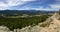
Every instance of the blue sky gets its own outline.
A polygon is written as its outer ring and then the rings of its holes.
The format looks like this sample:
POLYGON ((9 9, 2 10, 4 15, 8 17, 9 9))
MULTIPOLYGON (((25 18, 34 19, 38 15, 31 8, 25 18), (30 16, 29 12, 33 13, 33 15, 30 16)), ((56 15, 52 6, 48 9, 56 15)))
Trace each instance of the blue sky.
POLYGON ((0 10, 7 10, 5 9, 14 10, 41 10, 52 11, 56 11, 60 9, 60 0, 0 0, 0 10))

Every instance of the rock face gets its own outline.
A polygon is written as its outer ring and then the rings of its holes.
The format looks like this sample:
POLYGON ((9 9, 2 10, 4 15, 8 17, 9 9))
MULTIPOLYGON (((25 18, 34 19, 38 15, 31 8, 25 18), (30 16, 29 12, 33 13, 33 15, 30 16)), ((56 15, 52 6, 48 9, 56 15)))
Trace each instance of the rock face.
POLYGON ((0 26, 0 32, 9 32, 9 29, 5 26, 0 26))
POLYGON ((43 23, 41 24, 43 24, 47 23, 48 24, 43 27, 42 28, 40 31, 41 32, 60 32, 60 17, 59 13, 55 13, 54 15, 50 17, 43 23))

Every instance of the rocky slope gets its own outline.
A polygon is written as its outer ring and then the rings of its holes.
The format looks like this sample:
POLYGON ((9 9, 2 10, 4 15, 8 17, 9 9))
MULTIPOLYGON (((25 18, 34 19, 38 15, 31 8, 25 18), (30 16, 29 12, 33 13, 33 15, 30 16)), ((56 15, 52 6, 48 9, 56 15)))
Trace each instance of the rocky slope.
MULTIPOLYGON (((1 28, 0 27, 0 32, 2 31, 5 32, 5 31, 8 32, 6 31, 11 32, 60 32, 60 17, 59 13, 56 13, 54 14, 45 21, 44 22, 37 24, 39 25, 33 26, 28 26, 24 28, 20 29, 14 29, 14 31, 5 30, 1 28)), ((5 27, 5 29, 6 29, 6 28, 5 27)))
POLYGON ((59 13, 55 13, 54 15, 50 17, 44 22, 42 24, 40 23, 41 28, 42 27, 40 31, 41 32, 60 32, 60 17, 59 13), (43 25, 45 26, 42 26, 43 25))

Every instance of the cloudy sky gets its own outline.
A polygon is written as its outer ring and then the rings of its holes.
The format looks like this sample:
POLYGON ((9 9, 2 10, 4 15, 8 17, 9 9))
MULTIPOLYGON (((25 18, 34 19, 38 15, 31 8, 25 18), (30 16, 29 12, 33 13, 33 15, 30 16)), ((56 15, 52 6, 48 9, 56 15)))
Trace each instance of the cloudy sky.
POLYGON ((0 10, 7 10, 5 9, 14 10, 41 10, 52 11, 56 11, 60 9, 60 0, 0 0, 0 10))

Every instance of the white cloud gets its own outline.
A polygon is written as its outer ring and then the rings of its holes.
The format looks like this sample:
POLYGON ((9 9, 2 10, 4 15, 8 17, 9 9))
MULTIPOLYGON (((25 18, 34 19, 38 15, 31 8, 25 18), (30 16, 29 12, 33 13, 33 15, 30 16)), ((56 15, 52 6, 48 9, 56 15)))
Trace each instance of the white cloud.
MULTIPOLYGON (((29 1, 37 1, 35 0, 6 0, 7 3, 5 3, 2 1, 0 1, 0 10, 10 9, 10 7, 21 5, 27 3, 29 1)), ((47 7, 45 8, 42 6, 41 6, 38 8, 27 7, 25 7, 29 5, 27 5, 24 7, 16 10, 31 10, 29 9, 36 10, 44 10, 49 11, 47 10, 53 11, 51 10, 56 10, 60 9, 60 5, 58 4, 60 4, 60 0, 56 0, 56 3, 48 5, 52 8, 47 7)), ((48 0, 46 0, 46 1, 47 1, 48 0)))
POLYGON ((48 5, 52 8, 50 9, 57 10, 57 12, 60 8, 60 0, 54 0, 56 1, 52 4, 50 4, 48 5))
POLYGON ((36 9, 37 10, 41 10, 50 11, 54 11, 56 10, 48 7, 43 8, 45 7, 42 6, 36 9))
MULTIPOLYGON (((41 10, 52 11, 58 11, 60 8, 60 0, 55 0, 55 3, 51 4, 49 4, 47 5, 51 7, 45 7, 44 9, 44 6, 40 6, 39 8, 35 8, 27 7, 25 9, 25 7, 20 10, 24 10, 23 9, 27 10, 31 9, 34 10, 32 9, 37 10, 41 10)), ((21 9, 17 9, 19 10, 21 9)))
POLYGON ((60 4, 50 4, 49 6, 51 7, 45 7, 45 8, 42 6, 36 9, 37 10, 41 10, 52 11, 58 11, 60 8, 60 4))
POLYGON ((60 9, 60 5, 54 4, 52 4, 50 5, 52 9, 54 9, 59 10, 60 9))
POLYGON ((18 9, 19 10, 42 10, 49 11, 53 11, 56 10, 48 7, 44 8, 45 7, 41 6, 38 8, 26 7, 18 9))
POLYGON ((25 2, 20 1, 22 0, 8 0, 7 3, 8 1, 7 5, 10 6, 15 6, 24 4, 25 2))
POLYGON ((52 9, 53 8, 59 9, 60 7, 60 5, 51 5, 52 9))
POLYGON ((40 10, 51 11, 58 11, 60 9, 60 5, 54 4, 49 4, 50 7, 47 7, 41 6, 37 8, 27 7, 29 6, 18 9, 19 10, 40 10))
POLYGON ((6 0, 6 3, 3 2, 5 1, 0 1, 0 9, 7 9, 13 6, 16 6, 21 5, 27 3, 27 1, 33 1, 31 0, 6 0))
POLYGON ((2 2, 0 2, 0 8, 3 7, 7 7, 7 5, 2 2))
POLYGON ((8 6, 2 2, 0 2, 0 10, 3 10, 8 8, 8 6))
POLYGON ((26 1, 37 1, 35 0, 20 0, 25 2, 26 1))

